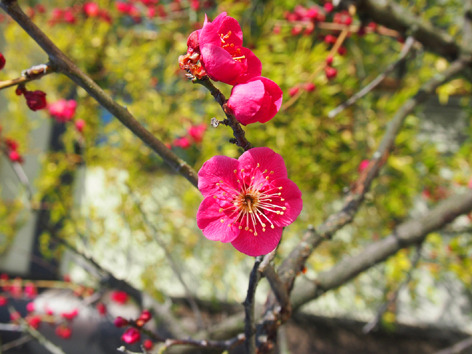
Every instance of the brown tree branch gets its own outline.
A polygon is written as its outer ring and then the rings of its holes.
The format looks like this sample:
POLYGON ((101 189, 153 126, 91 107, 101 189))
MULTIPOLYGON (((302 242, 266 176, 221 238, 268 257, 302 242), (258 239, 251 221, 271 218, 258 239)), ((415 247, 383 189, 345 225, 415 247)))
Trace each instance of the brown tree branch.
POLYGON ((467 193, 460 195, 455 195, 441 202, 435 207, 423 216, 419 218, 411 219, 399 225, 392 234, 379 241, 373 243, 365 247, 365 249, 356 255, 344 259, 329 270, 319 274, 317 278, 313 281, 303 281, 303 283, 296 287, 292 294, 293 307, 297 308, 310 301, 317 298, 327 291, 334 289, 344 284, 363 272, 379 263, 383 262, 401 249, 409 247, 423 242, 427 235, 432 232, 440 229, 451 222, 457 217, 472 211, 472 191, 467 191, 467 193))
POLYGON ((48 54, 51 68, 56 71, 64 74, 84 90, 122 123, 155 152, 162 157, 165 162, 176 172, 183 176, 197 188, 198 183, 197 173, 184 161, 176 155, 142 125, 136 119, 127 109, 117 103, 100 87, 87 75, 80 70, 48 37, 45 33, 41 31, 21 9, 16 0, 1 0, 0 7, 12 17, 44 51, 48 54))
MULTIPOLYGON (((461 50, 460 46, 453 37, 439 28, 433 26, 430 22, 412 14, 409 10, 400 5, 394 1, 386 0, 354 0, 359 14, 366 16, 371 20, 377 23, 402 33, 404 37, 411 36, 428 50, 439 55, 444 57, 450 61, 453 61, 459 58, 461 50)), ((342 0, 343 5, 346 5, 352 1, 342 0)))

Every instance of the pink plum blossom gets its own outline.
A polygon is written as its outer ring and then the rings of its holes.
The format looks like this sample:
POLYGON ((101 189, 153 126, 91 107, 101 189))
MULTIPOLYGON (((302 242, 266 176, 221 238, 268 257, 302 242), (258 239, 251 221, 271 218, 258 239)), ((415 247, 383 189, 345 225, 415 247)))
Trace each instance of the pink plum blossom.
POLYGON ((191 145, 190 140, 186 137, 181 137, 174 139, 173 145, 176 147, 179 147, 183 149, 188 149, 191 145))
POLYGON ((238 160, 224 156, 215 156, 205 162, 199 172, 198 188, 205 198, 201 204, 197 213, 197 224, 207 239, 231 244, 239 251, 250 256, 257 256, 266 254, 274 250, 280 240, 283 228, 295 221, 302 209, 302 202, 301 193, 296 184, 287 178, 287 172, 283 158, 268 147, 261 147, 251 149, 242 154, 238 160))
POLYGON ((279 86, 274 82, 264 77, 256 77, 245 83, 234 86, 229 99, 227 105, 236 118, 241 124, 245 125, 257 122, 264 123, 272 119, 279 110, 281 106, 283 93, 279 86))
POLYGON ((193 139, 196 143, 200 143, 203 139, 203 137, 207 127, 206 124, 201 124, 199 125, 193 125, 188 129, 188 133, 193 139))
POLYGON ((140 332, 135 328, 131 327, 125 331, 121 337, 121 338, 124 342, 128 344, 132 344, 137 342, 140 340, 141 336, 140 332))
POLYGON ((260 61, 254 53, 249 49, 242 46, 243 42, 243 36, 241 28, 237 21, 223 12, 215 18, 213 22, 209 22, 206 17, 203 27, 199 33, 192 33, 187 41, 194 47, 199 47, 201 54, 201 60, 208 75, 211 79, 233 85, 244 82, 250 79, 261 75, 262 65, 260 61), (198 35, 198 44, 195 36, 198 35))
POLYGON ((369 159, 365 159, 361 161, 358 167, 358 172, 360 173, 366 169, 369 165, 370 161, 369 159))
POLYGON ((49 113, 59 122, 66 122, 72 119, 75 114, 77 103, 75 100, 69 100, 61 99, 53 103, 48 106, 49 113))

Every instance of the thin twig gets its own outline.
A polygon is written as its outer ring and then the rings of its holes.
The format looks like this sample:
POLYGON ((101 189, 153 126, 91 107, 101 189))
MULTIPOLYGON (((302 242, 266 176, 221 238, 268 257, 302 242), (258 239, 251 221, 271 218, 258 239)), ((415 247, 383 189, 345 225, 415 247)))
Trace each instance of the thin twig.
POLYGON ((40 64, 42 65, 37 65, 30 68, 22 72, 22 74, 19 78, 1 81, 0 82, 0 90, 13 86, 17 86, 21 84, 25 84, 28 82, 39 79, 46 75, 56 72, 52 67, 47 64, 40 64))
POLYGON ((194 293, 190 289, 183 277, 178 263, 174 259, 166 244, 163 239, 159 235, 159 233, 156 227, 149 219, 146 212, 144 210, 141 202, 138 197, 133 191, 130 185, 127 183, 127 188, 137 207, 143 220, 146 225, 152 232, 153 237, 159 246, 164 252, 166 258, 174 274, 177 278, 183 287, 186 294, 186 298, 197 320, 198 328, 202 329, 204 326, 203 320, 198 306, 194 299, 194 293))
POLYGON ((394 304, 397 300, 399 295, 403 288, 409 284, 412 279, 413 273, 417 266, 421 257, 422 243, 416 247, 416 251, 411 261, 411 266, 404 280, 400 283, 395 291, 386 302, 383 303, 378 310, 376 316, 369 322, 364 326, 362 330, 365 335, 369 333, 378 326, 384 314, 392 304, 394 304))
POLYGON ((17 339, 6 343, 0 346, 0 353, 2 353, 19 346, 21 346, 30 341, 34 339, 33 337, 27 334, 28 335, 24 335, 17 339))
POLYGON ((255 302, 255 294, 258 283, 261 278, 261 274, 258 269, 263 259, 262 255, 255 258, 255 262, 252 270, 250 274, 249 283, 247 294, 246 298, 243 304, 245 309, 245 336, 246 340, 245 342, 246 354, 252 354, 256 352, 255 322, 254 316, 255 302))
POLYGON ((386 69, 367 85, 358 92, 352 96, 346 101, 335 108, 328 113, 328 118, 333 118, 342 111, 356 102, 361 98, 378 86, 383 80, 401 64, 404 62, 412 47, 413 47, 414 41, 413 37, 408 37, 402 49, 398 59, 393 63, 390 64, 386 69))
MULTIPOLYGON (((27 333, 32 337, 38 341, 39 343, 53 354, 66 354, 63 350, 50 341, 44 336, 39 332, 31 326, 21 317, 19 317, 18 320, 23 331, 27 333)), ((10 315, 17 311, 13 307, 9 305, 8 308, 10 315)))
POLYGON ((208 340, 179 339, 167 339, 164 344, 165 344, 165 349, 172 347, 170 346, 183 345, 188 345, 203 348, 208 348, 224 350, 229 350, 240 344, 245 340, 245 336, 242 333, 230 339, 222 341, 208 340))
POLYGON ((251 143, 247 140, 245 136, 245 132, 242 128, 240 123, 236 119, 232 113, 228 111, 227 104, 227 100, 223 94, 219 89, 215 87, 208 77, 201 79, 195 78, 191 81, 197 84, 200 84, 209 90, 212 95, 220 106, 225 114, 226 118, 222 123, 228 126, 233 130, 233 134, 235 139, 231 141, 241 148, 245 151, 249 150, 253 147, 251 143))

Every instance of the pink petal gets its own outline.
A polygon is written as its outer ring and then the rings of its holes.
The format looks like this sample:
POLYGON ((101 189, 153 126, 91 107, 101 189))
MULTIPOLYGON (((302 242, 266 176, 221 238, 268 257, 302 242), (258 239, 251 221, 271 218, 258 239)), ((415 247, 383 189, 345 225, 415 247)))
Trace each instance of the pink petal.
POLYGON ((247 67, 246 72, 240 75, 237 80, 237 83, 243 83, 248 81, 253 78, 261 76, 262 65, 259 59, 250 49, 242 47, 241 49, 242 53, 246 58, 246 65, 247 67))
POLYGON ((237 47, 241 47, 243 43, 243 34, 240 26, 237 20, 231 17, 226 17, 219 23, 215 21, 222 15, 219 15, 212 23, 218 26, 218 33, 224 36, 229 34, 228 38, 223 40, 227 43, 233 43, 237 47))
POLYGON ((276 153, 272 149, 265 147, 257 147, 249 150, 243 153, 238 159, 240 168, 246 168, 249 166, 255 168, 259 162, 259 169, 262 171, 266 170, 274 172, 270 175, 272 180, 273 179, 287 178, 287 170, 282 156, 276 153))
POLYGON ((223 243, 232 242, 237 237, 240 232, 238 227, 229 225, 234 221, 232 218, 228 218, 223 212, 220 212, 220 206, 212 196, 208 196, 201 203, 197 213, 197 225, 202 231, 205 237, 211 240, 225 242, 223 243))
POLYGON ((217 26, 216 26, 212 23, 207 23, 206 25, 205 23, 199 34, 199 44, 200 48, 206 45, 212 44, 220 47, 221 45, 221 39, 217 31, 217 26))
POLYGON ((223 180, 228 184, 236 189, 238 189, 237 177, 233 171, 239 169, 239 164, 238 160, 224 156, 214 156, 203 164, 198 173, 198 188, 204 197, 215 195, 220 193, 221 191, 215 184, 223 180))
POLYGON ((227 51, 220 47, 212 44, 205 44, 204 46, 200 36, 200 45, 203 65, 209 76, 214 80, 223 82, 231 85, 235 83, 237 79, 241 74, 242 67, 241 63, 233 59, 233 58, 227 51))
POLYGON ((286 226, 294 222, 299 215, 303 207, 302 195, 297 185, 292 181, 286 178, 281 178, 273 181, 272 185, 277 186, 282 186, 281 197, 285 200, 279 205, 283 205, 286 209, 282 215, 272 214, 271 217, 272 222, 277 226, 282 227, 286 226))
POLYGON ((244 125, 256 122, 258 120, 254 120, 254 116, 259 112, 264 99, 265 91, 262 81, 258 80, 252 80, 246 83, 234 86, 227 104, 232 111, 237 120, 244 125))
POLYGON ((279 110, 281 106, 283 93, 279 86, 274 82, 264 77, 259 76, 251 79, 248 82, 236 85, 233 89, 230 97, 228 101, 228 106, 232 111, 238 121, 245 125, 257 122, 264 123, 272 119, 279 110))
POLYGON ((282 234, 283 228, 277 227, 273 229, 269 228, 264 232, 260 232, 257 236, 247 231, 242 230, 240 234, 236 239, 232 241, 232 245, 239 251, 247 255, 251 256, 255 256, 264 255, 274 250, 280 241, 282 234))
MULTIPOLYGON (((212 23, 218 27, 222 25, 221 24, 223 21, 227 16, 227 12, 222 12, 212 21, 210 22, 212 23)), ((206 14, 205 16, 205 20, 204 25, 208 22, 209 22, 206 14)))

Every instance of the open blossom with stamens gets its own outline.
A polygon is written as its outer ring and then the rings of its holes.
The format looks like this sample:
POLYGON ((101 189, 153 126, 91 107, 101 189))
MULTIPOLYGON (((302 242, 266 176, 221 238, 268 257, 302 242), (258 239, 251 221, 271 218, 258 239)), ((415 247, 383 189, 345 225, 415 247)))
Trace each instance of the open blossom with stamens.
POLYGON ((283 158, 269 148, 261 147, 251 149, 242 154, 238 160, 224 156, 214 156, 203 165, 198 174, 199 178, 198 187, 205 198, 201 204, 197 213, 197 225, 208 239, 226 243, 231 242, 234 247, 241 252, 251 256, 257 256, 266 254, 274 250, 280 240, 283 228, 293 222, 301 212, 303 204, 300 191, 296 184, 287 178, 287 172, 283 158))
POLYGON ((201 60, 208 75, 214 80, 223 82, 232 85, 239 83, 245 82, 250 79, 261 75, 262 65, 260 61, 254 53, 249 49, 242 46, 243 42, 243 36, 241 28, 237 21, 224 12, 219 15, 210 23, 206 17, 203 27, 200 32, 192 33, 191 36, 194 36, 190 41, 194 47, 199 47, 201 54, 201 60), (198 39, 194 37, 198 36, 198 39))

